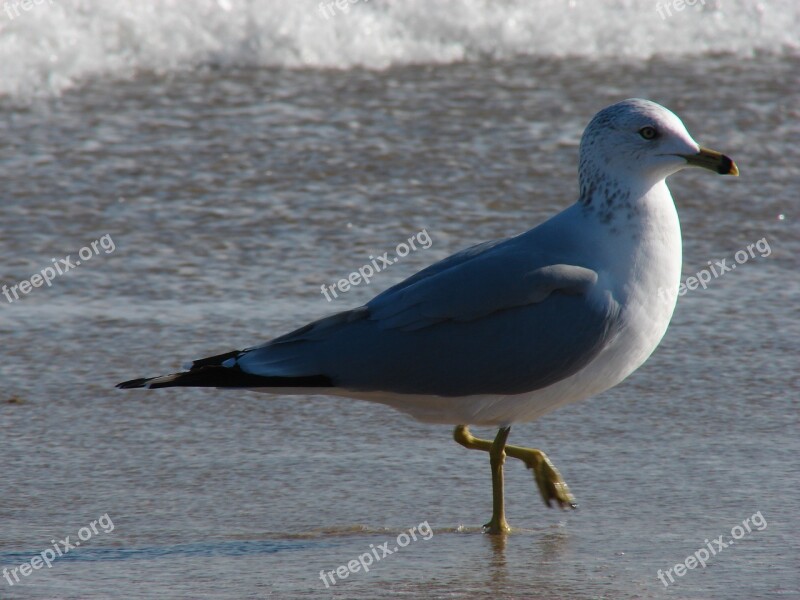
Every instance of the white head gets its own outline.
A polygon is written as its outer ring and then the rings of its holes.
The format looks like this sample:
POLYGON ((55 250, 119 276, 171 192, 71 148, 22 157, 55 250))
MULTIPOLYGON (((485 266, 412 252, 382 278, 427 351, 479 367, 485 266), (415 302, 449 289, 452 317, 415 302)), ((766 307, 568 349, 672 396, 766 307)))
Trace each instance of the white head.
POLYGON ((596 191, 598 186, 613 187, 626 187, 625 183, 646 189, 678 171, 689 166, 703 167, 721 174, 738 175, 738 169, 731 159, 717 152, 702 148, 694 141, 679 118, 673 113, 659 104, 644 99, 628 99, 605 108, 596 114, 585 130, 581 140, 579 170, 581 185, 581 198, 584 202, 596 191))

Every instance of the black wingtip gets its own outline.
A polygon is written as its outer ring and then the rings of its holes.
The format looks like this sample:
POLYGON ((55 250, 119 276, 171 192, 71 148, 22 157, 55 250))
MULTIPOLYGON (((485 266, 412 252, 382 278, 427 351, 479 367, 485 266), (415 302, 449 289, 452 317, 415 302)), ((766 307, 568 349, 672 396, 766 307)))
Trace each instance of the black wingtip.
POLYGON ((127 389, 144 388, 147 384, 150 379, 146 378, 139 378, 119 383, 115 387, 119 389, 127 389))
POLYGON ((293 387, 322 388, 335 387, 330 377, 323 375, 297 376, 262 376, 250 374, 243 371, 237 366, 231 368, 214 365, 195 368, 189 371, 151 378, 139 378, 117 384, 115 388, 124 389, 135 389, 140 388, 157 389, 167 387, 205 387, 228 388, 285 388, 293 387))

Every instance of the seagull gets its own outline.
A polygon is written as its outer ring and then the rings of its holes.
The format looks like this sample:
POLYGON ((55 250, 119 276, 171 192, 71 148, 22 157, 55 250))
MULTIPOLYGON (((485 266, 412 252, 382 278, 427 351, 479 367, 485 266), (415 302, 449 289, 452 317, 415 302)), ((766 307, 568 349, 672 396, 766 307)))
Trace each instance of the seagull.
POLYGON ((681 225, 665 178, 687 167, 700 167, 721 174, 738 175, 738 168, 729 156, 698 146, 676 114, 649 100, 629 99, 604 108, 594 116, 582 135, 579 152, 579 197, 574 204, 534 228, 517 236, 478 244, 437 262, 381 293, 361 307, 328 316, 263 344, 193 361, 180 373, 120 382, 119 388, 211 387, 244 389, 282 395, 324 394, 386 404, 421 421, 455 425, 454 438, 461 446, 489 453, 492 481, 493 516, 483 529, 492 535, 510 532, 504 509, 503 468, 506 456, 521 460, 532 472, 545 504, 575 509, 575 499, 557 469, 542 450, 506 444, 512 424, 533 421, 556 408, 594 396, 619 384, 646 361, 666 333, 676 302, 682 264, 681 225), (475 438, 468 426, 498 426, 495 440, 475 438))

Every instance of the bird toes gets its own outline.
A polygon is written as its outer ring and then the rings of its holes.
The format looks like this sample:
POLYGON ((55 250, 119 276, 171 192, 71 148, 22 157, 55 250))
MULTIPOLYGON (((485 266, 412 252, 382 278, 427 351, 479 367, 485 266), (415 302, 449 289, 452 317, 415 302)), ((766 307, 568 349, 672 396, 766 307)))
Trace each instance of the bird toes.
POLYGON ((543 459, 534 468, 535 479, 541 495, 545 503, 549 507, 557 506, 562 509, 576 509, 578 506, 574 496, 573 496, 558 470, 547 457, 543 455, 543 459))

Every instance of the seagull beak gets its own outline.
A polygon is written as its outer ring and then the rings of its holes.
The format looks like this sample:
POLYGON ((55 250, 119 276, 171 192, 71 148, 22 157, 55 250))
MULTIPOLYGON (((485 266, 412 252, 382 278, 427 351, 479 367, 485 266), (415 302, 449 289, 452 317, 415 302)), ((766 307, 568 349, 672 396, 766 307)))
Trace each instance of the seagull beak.
POLYGON ((716 172, 723 175, 728 175, 739 176, 739 171, 735 163, 727 156, 719 152, 701 147, 696 154, 681 154, 677 155, 685 159, 689 165, 705 168, 716 172))

